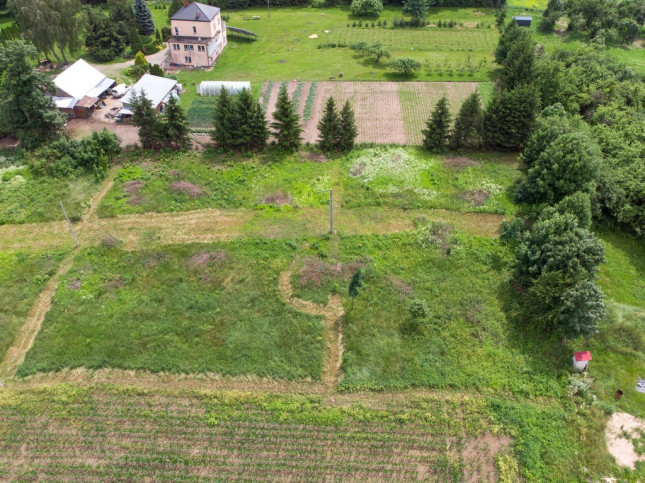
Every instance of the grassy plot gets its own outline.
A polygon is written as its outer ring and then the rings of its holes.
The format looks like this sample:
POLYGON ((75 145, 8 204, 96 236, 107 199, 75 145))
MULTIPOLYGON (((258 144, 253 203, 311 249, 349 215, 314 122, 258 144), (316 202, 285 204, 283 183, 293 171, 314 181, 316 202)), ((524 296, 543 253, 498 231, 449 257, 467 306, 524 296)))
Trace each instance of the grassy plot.
POLYGON ((328 192, 331 186, 330 164, 307 162, 295 155, 266 160, 261 157, 234 160, 224 155, 214 155, 184 154, 163 156, 153 162, 125 166, 119 170, 113 187, 103 200, 98 210, 99 216, 106 217, 127 213, 135 213, 191 210, 201 208, 232 208, 236 207, 259 208, 273 207, 288 210, 301 206, 321 206, 328 203, 328 192))
POLYGON ((432 27, 424 29, 394 29, 390 27, 395 17, 403 16, 400 8, 386 7, 380 19, 388 21, 388 28, 352 28, 349 7, 324 9, 312 8, 271 8, 271 17, 267 18, 266 8, 229 11, 231 19, 226 24, 254 31, 259 39, 252 41, 229 35, 227 47, 212 71, 178 72, 178 79, 188 88, 191 98, 181 101, 187 108, 192 100, 192 84, 207 80, 250 80, 254 84, 270 79, 281 81, 303 81, 324 80, 342 73, 345 80, 392 80, 401 78, 381 62, 378 66, 373 60, 358 58, 353 50, 346 48, 318 48, 319 44, 342 39, 373 39, 392 44, 392 57, 410 56, 433 65, 447 62, 455 66, 453 74, 422 71, 415 75, 418 80, 472 80, 487 81, 493 67, 491 56, 498 34, 494 27, 494 10, 469 8, 429 8, 430 21, 453 20, 464 25, 450 29, 439 29, 432 27), (469 58, 472 65, 481 67, 471 76, 458 72, 458 65, 466 65, 469 58), (474 28, 480 22, 493 27, 474 28), (402 43, 394 43, 397 38, 407 39, 402 43), (249 20, 258 15, 260 20, 249 20))
POLYGON ((511 390, 516 394, 557 396, 563 393, 557 375, 567 370, 568 351, 556 341, 545 341, 542 335, 533 335, 523 327, 518 329, 507 317, 509 265, 512 259, 510 252, 495 241, 464 235, 441 223, 431 223, 416 231, 387 237, 381 236, 347 238, 341 239, 341 252, 346 260, 365 258, 372 260, 364 269, 364 285, 355 301, 345 300, 346 318, 343 326, 345 349, 343 368, 346 373, 340 385, 347 389, 366 387, 400 388, 413 386, 490 388, 496 390, 511 390))
POLYGON ((494 428, 487 405, 480 398, 428 397, 392 407, 372 408, 361 403, 329 405, 321 398, 314 396, 227 392, 165 392, 161 390, 138 390, 116 385, 85 388, 68 385, 60 385, 36 390, 3 390, 0 394, 0 434, 3 450, 0 454, 0 474, 4 479, 23 480, 38 474, 40 478, 67 479, 153 479, 157 481, 182 479, 321 480, 354 478, 358 480, 404 480, 463 481, 480 476, 489 482, 495 477, 495 456, 508 452, 509 437, 482 434, 494 428))
POLYGON ((601 232, 600 236, 604 243, 607 262, 601 266, 599 279, 600 284, 608 299, 608 317, 600 324, 600 333, 589 341, 577 341, 574 347, 578 350, 591 350, 593 359, 590 364, 589 375, 593 380, 591 389, 604 404, 616 410, 625 411, 640 417, 645 417, 645 395, 634 391, 639 378, 645 377, 645 286, 645 250, 641 241, 628 235, 610 232, 601 232), (625 393, 621 399, 615 399, 616 390, 621 390, 625 393))
POLYGON ((204 97, 198 96, 191 103, 187 110, 187 115, 188 125, 194 128, 212 128, 213 124, 213 120, 217 98, 216 96, 208 96, 204 97))
POLYGON ((0 362, 4 357, 5 353, 12 343, 21 326, 23 325, 35 299, 49 278, 54 273, 62 254, 47 252, 36 255, 22 252, 4 253, 0 252, 0 311, 0 362))
POLYGON ((513 213, 515 209, 510 197, 509 188, 518 176, 515 159, 498 155, 451 156, 439 157, 418 149, 400 147, 368 149, 351 153, 344 162, 342 179, 343 195, 343 206, 349 208, 365 206, 386 206, 410 209, 415 208, 441 208, 459 211, 482 212, 506 214, 513 213))
POLYGON ((161 249, 127 253, 117 248, 96 247, 82 252, 60 286, 34 345, 19 370, 20 375, 83 366, 90 368, 110 367, 178 372, 213 372, 232 375, 251 374, 281 378, 320 378, 322 359, 322 327, 319 318, 296 312, 286 307, 279 294, 278 274, 287 268, 293 255, 292 248, 283 241, 249 240, 233 244, 165 247, 161 249))
POLYGON ((71 220, 79 220, 83 212, 85 204, 93 193, 97 190, 99 185, 93 176, 84 176, 73 179, 69 179, 33 176, 27 167, 9 167, 0 168, 0 224, 11 224, 46 221, 63 220, 63 216, 58 201, 62 201, 71 220))

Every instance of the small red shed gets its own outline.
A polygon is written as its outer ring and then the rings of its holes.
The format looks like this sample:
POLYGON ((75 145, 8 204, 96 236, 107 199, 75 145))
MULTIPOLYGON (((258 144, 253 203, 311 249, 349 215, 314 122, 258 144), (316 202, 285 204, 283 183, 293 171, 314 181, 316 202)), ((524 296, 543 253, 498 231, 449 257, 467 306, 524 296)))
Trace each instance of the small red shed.
POLYGON ((573 364, 574 368, 580 372, 587 370, 588 363, 592 358, 590 351, 581 351, 579 352, 575 352, 573 358, 573 364))

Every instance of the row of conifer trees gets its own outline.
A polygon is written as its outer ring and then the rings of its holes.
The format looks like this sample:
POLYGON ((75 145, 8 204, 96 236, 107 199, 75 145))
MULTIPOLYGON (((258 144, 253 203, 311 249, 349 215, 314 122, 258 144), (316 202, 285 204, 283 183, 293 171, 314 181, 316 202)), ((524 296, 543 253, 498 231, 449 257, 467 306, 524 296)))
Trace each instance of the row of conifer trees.
MULTIPOLYGON (((213 125, 212 138, 220 148, 231 149, 257 150, 265 147, 270 136, 274 137, 276 145, 283 150, 289 152, 297 150, 302 142, 302 128, 297 109, 287 92, 286 85, 283 84, 280 88, 272 122, 267 121, 263 107, 253 96, 249 90, 244 89, 234 97, 223 87, 216 101, 213 125)), ((348 101, 339 112, 335 101, 331 96, 326 102, 323 115, 318 125, 319 133, 319 148, 324 151, 348 151, 353 148, 357 134, 354 112, 348 101)))

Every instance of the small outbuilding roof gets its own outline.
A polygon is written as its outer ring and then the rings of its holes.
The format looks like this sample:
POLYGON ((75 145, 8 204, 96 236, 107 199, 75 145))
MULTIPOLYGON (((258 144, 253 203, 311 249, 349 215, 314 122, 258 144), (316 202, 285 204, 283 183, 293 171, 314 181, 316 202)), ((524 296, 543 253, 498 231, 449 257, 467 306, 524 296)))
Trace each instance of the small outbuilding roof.
POLYGON ((80 58, 79 60, 69 67, 55 78, 53 82, 60 93, 64 93, 66 97, 72 97, 80 99, 86 96, 96 97, 109 88, 115 81, 108 78, 102 73, 80 58))
POLYGON ((511 18, 514 20, 527 21, 532 21, 532 17, 528 16, 515 16, 511 18))
POLYGON ((590 351, 583 351, 579 352, 574 352, 574 357, 577 362, 584 361, 588 361, 592 360, 592 357, 590 351))
POLYGON ((168 97, 177 84, 176 80, 170 79, 149 74, 145 74, 128 92, 122 99, 122 104, 129 106, 132 102, 135 92, 137 95, 144 90, 146 98, 150 100, 155 109, 168 97))
POLYGON ((177 11, 171 18, 171 20, 199 21, 210 22, 220 10, 219 8, 203 4, 197 2, 193 2, 177 11))
POLYGON ((52 99, 58 109, 72 109, 76 105, 77 101, 78 100, 72 97, 61 97, 53 96, 52 99))

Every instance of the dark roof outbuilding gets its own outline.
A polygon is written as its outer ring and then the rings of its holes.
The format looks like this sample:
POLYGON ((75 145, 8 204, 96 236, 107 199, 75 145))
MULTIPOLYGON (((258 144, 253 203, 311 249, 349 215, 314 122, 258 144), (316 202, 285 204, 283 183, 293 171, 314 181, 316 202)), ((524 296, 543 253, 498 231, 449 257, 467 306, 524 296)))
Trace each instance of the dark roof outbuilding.
POLYGON ((171 20, 197 21, 210 22, 220 10, 219 8, 195 2, 193 2, 177 11, 171 18, 171 20))

